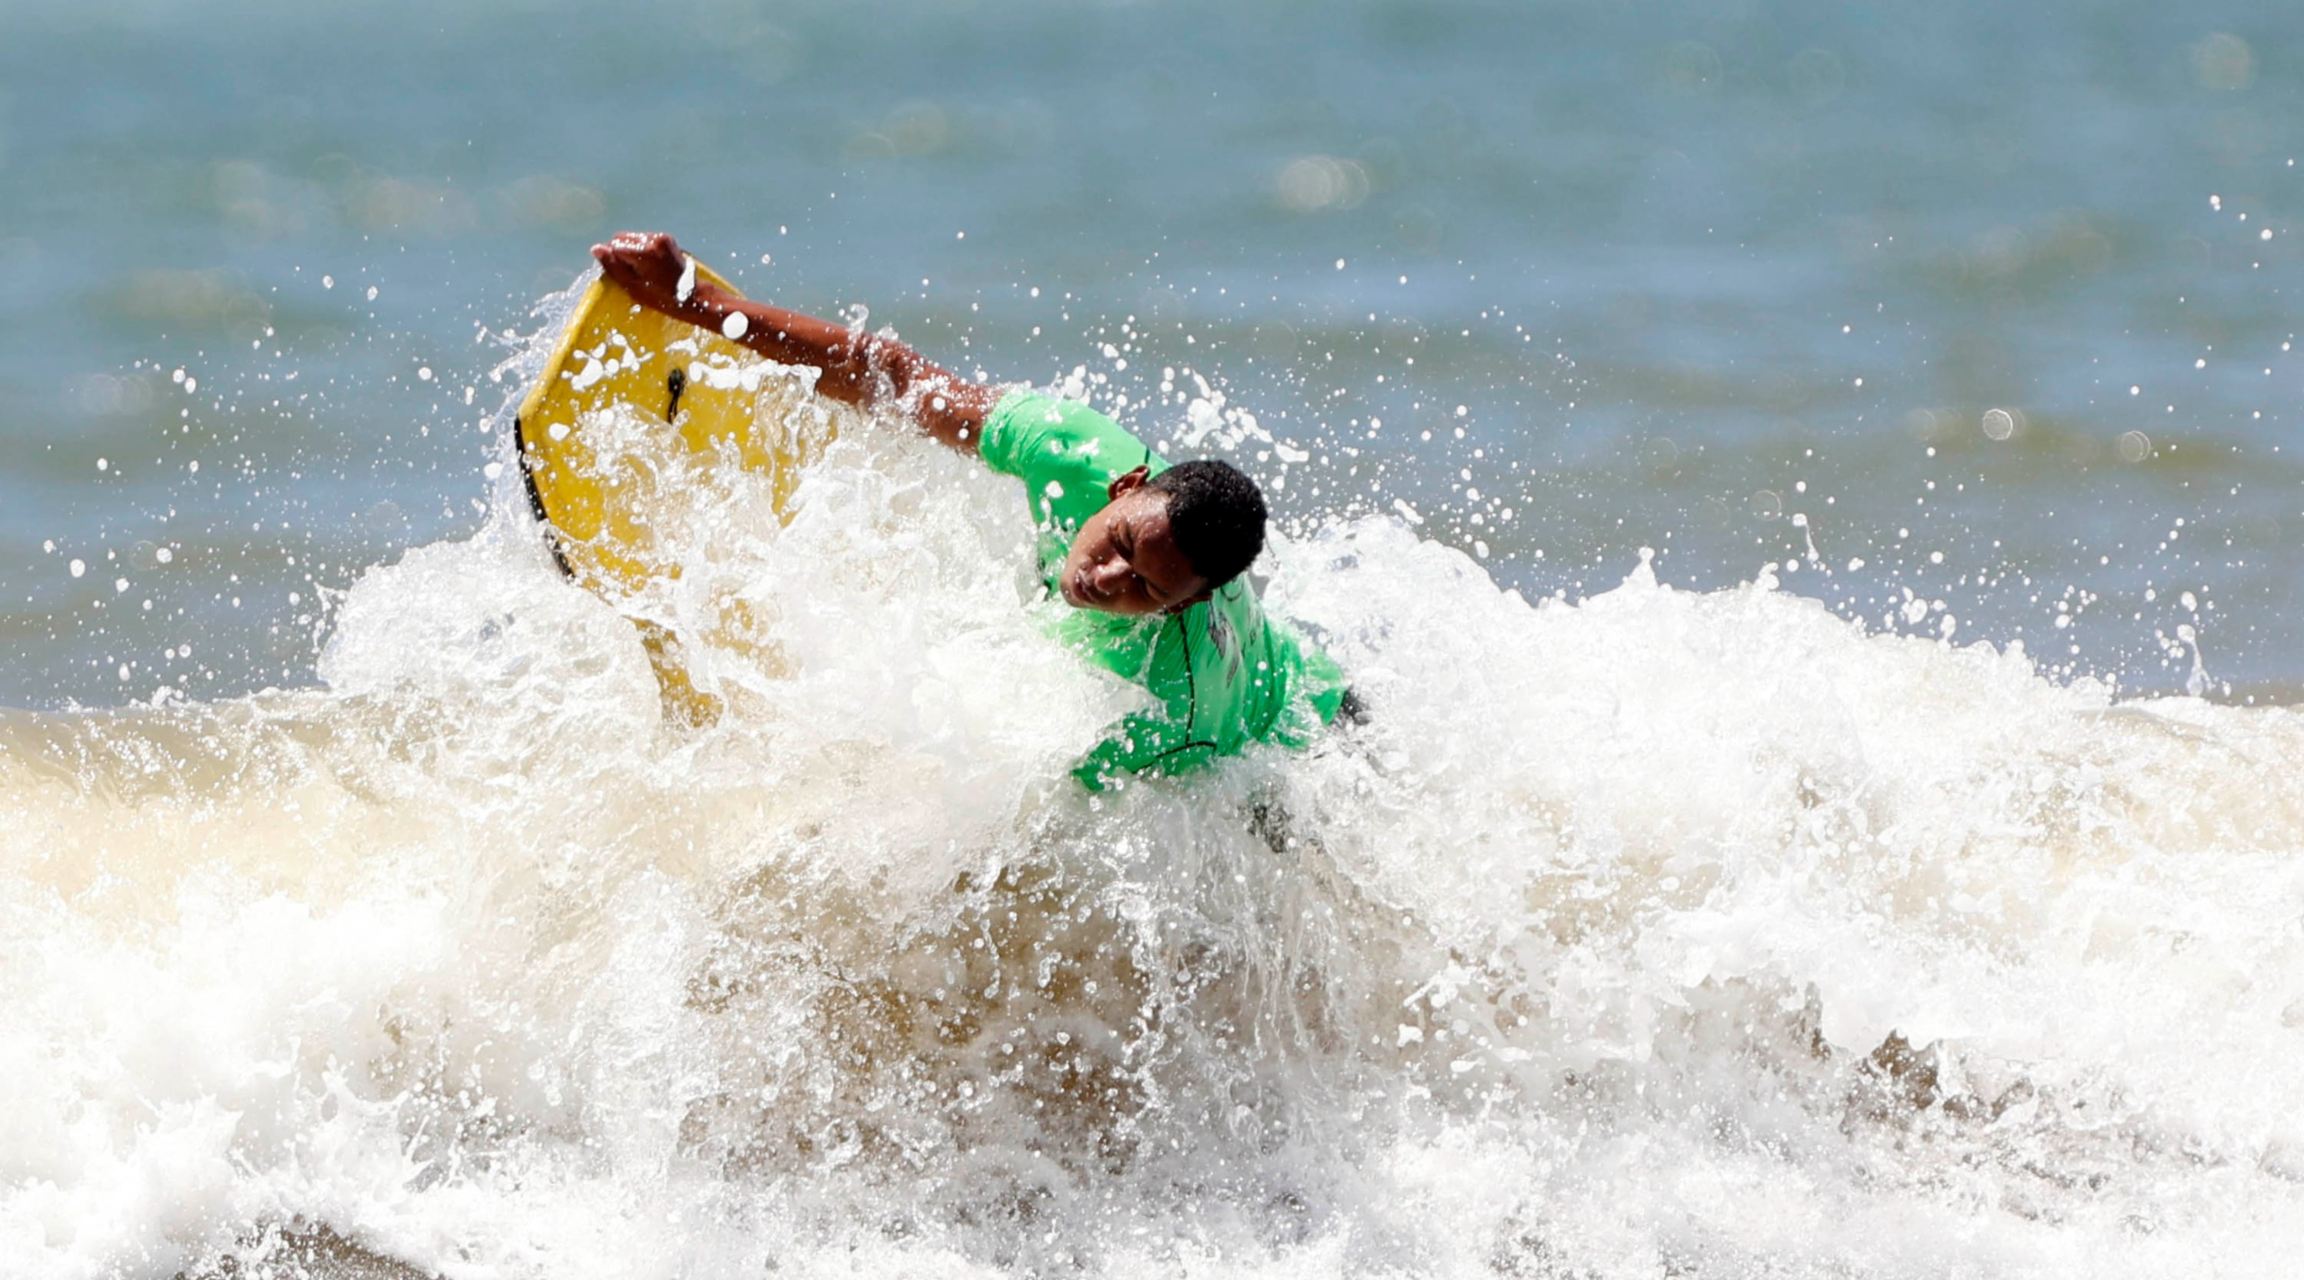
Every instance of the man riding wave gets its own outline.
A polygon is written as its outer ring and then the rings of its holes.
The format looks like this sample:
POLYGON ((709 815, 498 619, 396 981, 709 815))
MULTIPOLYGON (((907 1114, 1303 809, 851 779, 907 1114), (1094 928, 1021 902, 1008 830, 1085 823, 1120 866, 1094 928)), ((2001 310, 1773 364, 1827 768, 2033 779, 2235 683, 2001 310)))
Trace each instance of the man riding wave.
POLYGON ((1358 718, 1340 668, 1284 622, 1267 618, 1244 572, 1262 550, 1267 513, 1261 491, 1243 472, 1218 459, 1170 464, 1110 419, 1088 407, 1031 390, 973 383, 929 361, 906 343, 744 298, 696 277, 685 254, 667 234, 624 233, 592 250, 604 273, 644 306, 725 335, 771 361, 818 370, 817 392, 860 409, 895 409, 937 440, 1021 480, 1038 536, 1034 549, 1045 590, 1071 607, 1056 624, 1059 636, 1089 660, 1148 689, 1155 706, 1123 718, 1073 771, 1084 786, 1101 791, 1135 774, 1187 772, 1260 741, 1301 748, 1341 714, 1358 718))

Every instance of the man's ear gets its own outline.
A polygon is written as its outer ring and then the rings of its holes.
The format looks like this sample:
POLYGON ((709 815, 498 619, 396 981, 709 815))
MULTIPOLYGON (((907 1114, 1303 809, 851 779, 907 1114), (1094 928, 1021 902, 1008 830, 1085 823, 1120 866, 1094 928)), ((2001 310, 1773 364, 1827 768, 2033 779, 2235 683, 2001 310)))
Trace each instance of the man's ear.
POLYGON ((1140 465, 1133 469, 1113 478, 1108 484, 1108 500, 1116 500, 1142 486, 1149 477, 1148 466, 1140 465))

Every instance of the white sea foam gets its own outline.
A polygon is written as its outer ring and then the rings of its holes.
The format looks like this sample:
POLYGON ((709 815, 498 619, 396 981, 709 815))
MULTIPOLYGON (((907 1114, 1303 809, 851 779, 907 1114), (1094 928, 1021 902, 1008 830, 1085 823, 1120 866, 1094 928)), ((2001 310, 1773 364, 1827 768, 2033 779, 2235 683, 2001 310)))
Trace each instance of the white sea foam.
POLYGON ((487 530, 371 571, 336 606, 318 689, 128 712, 0 718, 0 1079, 0 1274, 169 1276, 237 1256, 258 1274, 355 1274, 373 1255, 450 1276, 1007 1275, 1024 1269, 1198 1275, 2278 1274, 2304 1245, 2304 792, 2304 717, 2183 700, 2119 705, 2103 687, 2044 680, 2022 654, 1866 633, 1770 581, 1703 595, 1664 586, 1646 564, 1584 602, 1530 604, 1394 520, 1336 524, 1277 548, 1271 601, 1324 634, 1374 707, 1373 723, 1303 756, 1253 755, 1211 776, 1090 799, 1064 778, 1067 764, 1135 694, 1063 654, 1027 605, 1021 496, 926 443, 850 430, 811 474, 788 528, 741 484, 685 509, 679 581, 625 607, 673 626, 727 717, 702 731, 667 727, 639 640, 618 610, 557 579, 509 485, 487 530))

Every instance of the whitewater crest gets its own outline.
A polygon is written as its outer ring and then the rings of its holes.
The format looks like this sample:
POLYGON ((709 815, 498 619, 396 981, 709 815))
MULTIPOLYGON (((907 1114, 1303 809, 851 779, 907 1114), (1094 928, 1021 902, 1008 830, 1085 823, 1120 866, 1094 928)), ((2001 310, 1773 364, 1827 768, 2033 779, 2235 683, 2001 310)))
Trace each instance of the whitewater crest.
POLYGON ((415 550, 335 599, 318 689, 100 713, 1 717, 0 1064, 16 1099, 0 1118, 0 1269, 12 1275, 353 1274, 389 1265, 449 1276, 1186 1274, 1588 1275, 2267 1274, 2304 1245, 2304 931, 2304 721, 2292 711, 2116 701, 2104 686, 2044 680, 2023 653, 1872 634, 1767 581, 1711 594, 1671 589, 1644 560, 1619 587, 1576 602, 1523 600, 1466 557, 1385 519, 1335 523, 1275 548, 1271 606, 1314 629, 1354 674, 1374 720, 1303 755, 1256 753, 1202 778, 1088 797, 1066 779, 1071 759, 1138 695, 1069 658, 1042 628, 1006 483, 898 433, 858 430, 832 445, 782 529, 741 483, 690 511, 680 581, 635 607, 687 637, 692 674, 729 712, 703 729, 668 724, 630 621, 558 577, 508 482, 479 537, 415 550))

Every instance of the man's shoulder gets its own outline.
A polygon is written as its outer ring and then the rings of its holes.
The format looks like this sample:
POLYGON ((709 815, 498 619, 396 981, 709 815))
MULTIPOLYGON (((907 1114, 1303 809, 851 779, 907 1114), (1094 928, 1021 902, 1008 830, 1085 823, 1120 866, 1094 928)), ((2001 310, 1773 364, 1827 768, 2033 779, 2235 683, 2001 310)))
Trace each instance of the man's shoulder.
POLYGON ((979 450, 987 465, 999 472, 1029 478, 1034 471, 1054 467, 1101 466, 1116 475, 1140 465, 1164 466, 1143 441, 1103 413, 1079 401, 1064 399, 1027 386, 1005 391, 985 421, 979 450))

